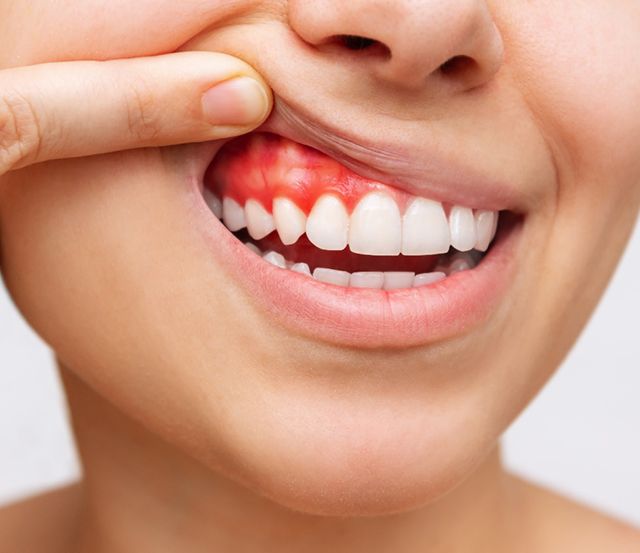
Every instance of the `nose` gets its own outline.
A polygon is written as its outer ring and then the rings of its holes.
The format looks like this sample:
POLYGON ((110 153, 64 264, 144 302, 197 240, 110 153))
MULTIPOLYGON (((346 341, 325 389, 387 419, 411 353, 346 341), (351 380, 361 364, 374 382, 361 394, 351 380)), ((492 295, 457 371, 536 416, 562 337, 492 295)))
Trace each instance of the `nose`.
POLYGON ((393 85, 415 90, 438 83, 454 83, 457 90, 466 90, 488 83, 501 66, 503 59, 503 42, 485 0, 289 0, 289 24, 302 40, 326 56, 333 56, 338 63, 356 64, 358 70, 365 70, 376 79, 393 85))

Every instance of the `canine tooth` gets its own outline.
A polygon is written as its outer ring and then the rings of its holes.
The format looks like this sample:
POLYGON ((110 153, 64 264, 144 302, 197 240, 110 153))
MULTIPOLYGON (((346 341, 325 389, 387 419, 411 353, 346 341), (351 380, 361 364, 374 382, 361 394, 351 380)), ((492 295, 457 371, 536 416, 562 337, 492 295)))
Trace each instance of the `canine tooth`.
POLYGON ((248 231, 252 238, 258 240, 263 238, 272 232, 275 228, 274 218, 263 206, 258 200, 250 199, 245 202, 245 214, 248 231))
POLYGON ((345 206, 341 200, 335 196, 330 194, 323 194, 316 202, 307 220, 306 231, 308 239, 316 246, 321 249, 336 251, 343 250, 347 245, 349 222, 349 215, 345 206))
POLYGON ((292 271, 311 276, 311 272, 308 264, 306 263, 294 263, 290 268, 292 271))
POLYGON ((446 278, 446 274, 443 272, 432 272, 428 273, 417 274, 414 278, 413 287, 419 287, 428 285, 446 278))
POLYGON ((384 272, 368 272, 355 272, 351 274, 349 285, 355 288, 361 288, 380 289, 383 287, 384 279, 384 272))
POLYGON ((234 232, 243 228, 246 226, 245 212, 242 206, 239 205, 236 201, 229 197, 224 197, 222 202, 224 223, 230 231, 234 232))
POLYGON ((294 244, 305 231, 307 218, 303 211, 292 201, 287 198, 281 197, 273 199, 273 217, 275 221, 275 225, 281 240, 286 245, 294 244))
POLYGON ((286 268, 286 261, 284 257, 280 254, 274 251, 269 251, 263 255, 263 259, 268 262, 280 268, 286 268))
POLYGON ((463 252, 473 249, 476 243, 476 227, 474 215, 470 208, 459 206, 453 206, 449 216, 449 223, 451 235, 451 245, 456 249, 463 252))
POLYGON ((475 249, 479 251, 486 251, 494 237, 496 232, 498 219, 498 213, 495 211, 490 211, 482 210, 476 212, 475 216, 477 239, 475 246, 475 249))
POLYGON ((429 255, 445 253, 449 250, 451 239, 449 225, 442 203, 423 198, 416 198, 409 206, 405 212, 403 219, 402 240, 402 254, 407 255, 429 255))
POLYGON ((314 269, 313 278, 319 281, 345 287, 349 285, 350 273, 343 271, 326 268, 319 268, 314 269))
POLYGON ((411 272, 384 272, 384 282, 383 286, 385 290, 392 290, 406 288, 411 288, 413 284, 415 273, 411 272))
POLYGON ((262 251, 254 244, 250 242, 245 242, 244 245, 249 249, 258 255, 261 256, 263 255, 262 251))
POLYGON ((203 196, 207 205, 217 218, 220 219, 222 216, 222 203, 218 197, 211 191, 207 188, 204 188, 203 192, 203 196))
POLYGON ((351 215, 349 233, 349 247, 352 252, 360 254, 377 255, 398 255, 401 249, 402 241, 402 222, 398 206, 393 198, 385 193, 377 192, 371 192, 363 197, 357 205, 351 215))

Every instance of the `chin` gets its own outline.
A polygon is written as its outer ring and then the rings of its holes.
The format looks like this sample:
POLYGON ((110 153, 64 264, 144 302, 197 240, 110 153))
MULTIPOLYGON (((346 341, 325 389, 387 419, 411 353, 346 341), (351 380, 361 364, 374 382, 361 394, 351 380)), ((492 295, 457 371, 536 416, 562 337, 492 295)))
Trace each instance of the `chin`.
POLYGON ((446 410, 431 408, 411 399, 399 404, 386 400, 370 401, 307 397, 279 399, 277 406, 252 415, 251 421, 237 421, 238 429, 233 431, 235 442, 226 444, 231 452, 223 466, 216 465, 227 477, 275 503, 294 511, 315 515, 349 517, 358 516, 381 516, 413 510, 433 503, 451 491, 473 473, 495 446, 498 435, 478 426, 480 417, 473 416, 473 410, 457 408, 455 402, 446 410))

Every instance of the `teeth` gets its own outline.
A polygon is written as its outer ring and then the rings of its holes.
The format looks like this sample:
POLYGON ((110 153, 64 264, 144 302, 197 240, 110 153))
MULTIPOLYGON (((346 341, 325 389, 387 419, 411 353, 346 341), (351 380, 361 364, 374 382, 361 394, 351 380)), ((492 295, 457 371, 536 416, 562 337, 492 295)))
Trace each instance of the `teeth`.
POLYGON ((291 266, 292 271, 311 276, 311 272, 308 264, 304 263, 296 263, 291 266))
POLYGON ((230 231, 234 232, 245 227, 246 225, 245 211, 236 201, 229 197, 224 197, 222 205, 224 222, 226 226, 230 231))
POLYGON ((445 253, 449 250, 451 239, 449 225, 446 215, 441 203, 423 198, 416 198, 410 205, 405 212, 403 220, 402 241, 402 253, 406 255, 431 255, 445 253))
POLYGON ((300 237, 301 235, 305 233, 307 218, 303 211, 292 201, 287 198, 280 197, 273 200, 273 216, 278 233, 283 244, 288 245, 294 244, 300 237))
POLYGON ((356 288, 361 288, 382 289, 384 282, 384 272, 355 272, 351 274, 349 285, 356 288))
POLYGON ((217 218, 220 219, 222 218, 222 204, 219 198, 212 192, 208 188, 204 188, 203 192, 203 196, 207 205, 217 218))
POLYGON ((316 268, 313 273, 313 278, 319 281, 344 287, 349 286, 350 273, 343 271, 326 268, 316 268))
POLYGON ((497 229, 498 213, 494 211, 486 211, 483 210, 476 212, 475 217, 477 240, 474 248, 479 251, 486 251, 494 237, 497 229))
POLYGON ((286 268, 286 261, 284 257, 278 253, 273 251, 269 251, 263 255, 263 259, 271 264, 281 268, 286 268))
POLYGON ((415 275, 413 285, 415 287, 425 286, 446 278, 446 274, 443 272, 432 272, 430 273, 424 273, 415 275))
POLYGON ((472 250, 476 243, 476 224, 472 209, 459 206, 453 206, 449 216, 449 223, 451 235, 451 245, 456 249, 462 252, 472 250))
POLYGON ((258 255, 261 256, 263 255, 262 252, 257 246, 250 242, 245 242, 244 245, 252 251, 258 255))
POLYGON ((248 232, 253 239, 258 240, 263 238, 272 232, 275 228, 274 218, 263 206, 259 201, 250 198, 245 204, 245 215, 248 232))
POLYGON ((324 194, 316 202, 309 216, 306 226, 306 231, 308 239, 317 247, 321 249, 335 251, 343 250, 347 245, 349 222, 349 215, 345 206, 341 200, 335 196, 330 194, 324 194))
POLYGON ((383 288, 386 290, 392 290, 404 288, 411 288, 413 284, 415 273, 411 272, 384 272, 384 281, 383 288))
POLYGON ((349 246, 351 251, 355 253, 373 255, 398 255, 401 249, 402 241, 402 221, 397 204, 393 198, 386 194, 379 192, 372 192, 363 197, 359 202, 351 215, 349 233, 349 246))
POLYGON ((476 261, 471 253, 459 253, 454 256, 451 261, 448 268, 448 274, 451 275, 463 271, 473 269, 476 265, 476 261))

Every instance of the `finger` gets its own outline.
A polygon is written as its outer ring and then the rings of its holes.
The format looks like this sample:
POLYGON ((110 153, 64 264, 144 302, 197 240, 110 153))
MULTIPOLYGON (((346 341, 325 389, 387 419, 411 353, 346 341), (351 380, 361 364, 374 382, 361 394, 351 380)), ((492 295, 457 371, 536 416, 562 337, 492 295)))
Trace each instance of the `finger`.
POLYGON ((267 116, 272 104, 271 93, 261 77, 246 63, 229 55, 203 52, 185 52, 153 57, 101 62, 85 61, 44 64, 0 71, 0 175, 10 170, 46 160, 84 156, 142 147, 205 141, 243 134, 260 124, 267 116))

